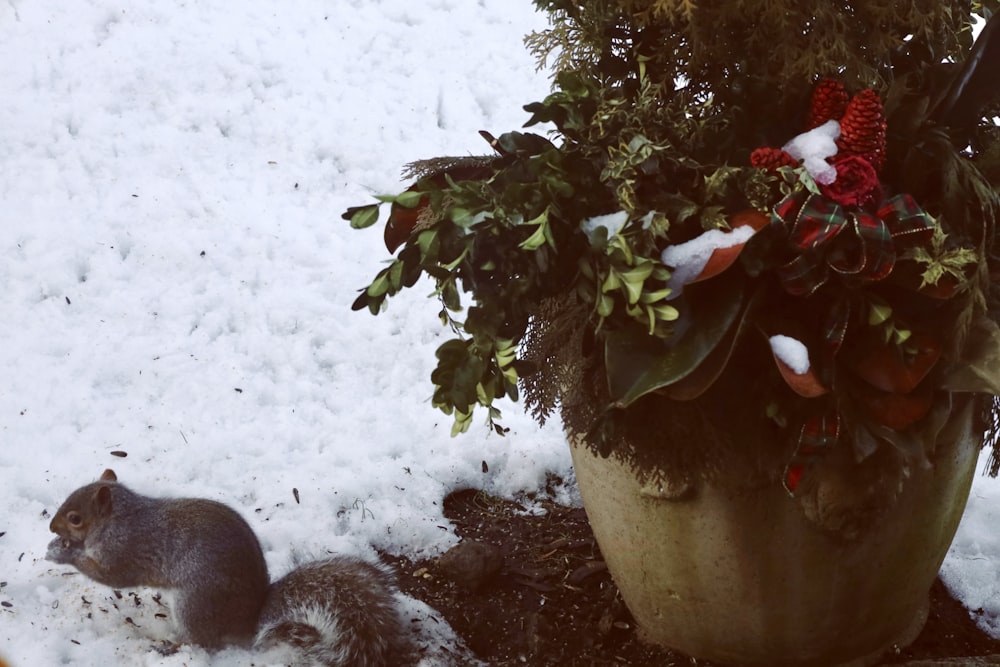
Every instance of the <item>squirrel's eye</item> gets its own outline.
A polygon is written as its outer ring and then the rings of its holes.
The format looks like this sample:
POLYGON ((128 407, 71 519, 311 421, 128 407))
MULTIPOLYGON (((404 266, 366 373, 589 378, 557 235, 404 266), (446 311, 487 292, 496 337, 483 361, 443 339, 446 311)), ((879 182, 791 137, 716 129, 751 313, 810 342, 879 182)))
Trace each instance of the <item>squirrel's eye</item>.
POLYGON ((67 519, 70 524, 75 527, 79 527, 83 522, 82 516, 78 513, 74 512, 70 512, 67 516, 67 519))

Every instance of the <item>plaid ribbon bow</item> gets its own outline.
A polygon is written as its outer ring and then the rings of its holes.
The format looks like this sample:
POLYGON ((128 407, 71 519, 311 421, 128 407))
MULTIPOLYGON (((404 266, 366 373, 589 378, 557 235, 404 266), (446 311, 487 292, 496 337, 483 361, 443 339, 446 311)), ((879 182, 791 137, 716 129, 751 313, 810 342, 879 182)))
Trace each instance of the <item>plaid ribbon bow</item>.
MULTIPOLYGON (((777 273, 784 289, 795 297, 812 295, 834 275, 847 287, 856 288, 885 279, 895 267, 898 246, 925 242, 932 236, 936 222, 907 194, 899 194, 883 201, 875 212, 855 206, 844 207, 831 199, 800 188, 778 203, 772 212, 771 224, 787 231, 789 241, 798 251, 793 259, 778 268, 777 273)), ((785 471, 785 488, 794 495, 806 468, 822 458, 841 436, 841 418, 836 409, 829 407, 805 420, 799 433, 795 452, 785 471)), ((850 314, 850 302, 846 294, 833 295, 830 308, 821 324, 823 337, 826 343, 821 381, 829 383, 833 359, 844 341, 850 314)))
POLYGON ((898 194, 884 201, 875 214, 856 206, 845 208, 831 199, 800 188, 786 197, 773 209, 771 224, 788 229, 789 239, 800 252, 796 257, 778 269, 778 275, 786 291, 793 295, 802 296, 811 294, 828 281, 832 271, 849 287, 858 287, 884 279, 895 266, 897 242, 914 243, 928 240, 933 233, 935 223, 932 217, 922 210, 909 194, 898 194))

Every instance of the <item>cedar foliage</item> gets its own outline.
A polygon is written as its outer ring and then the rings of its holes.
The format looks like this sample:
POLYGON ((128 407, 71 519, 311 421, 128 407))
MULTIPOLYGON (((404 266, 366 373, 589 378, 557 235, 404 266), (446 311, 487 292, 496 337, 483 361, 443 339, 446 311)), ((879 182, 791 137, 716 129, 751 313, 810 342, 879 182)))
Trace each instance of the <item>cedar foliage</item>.
MULTIPOLYGON (((809 83, 821 76, 834 76, 854 91, 869 87, 884 93, 901 74, 925 64, 960 61, 972 43, 971 14, 988 15, 982 4, 965 0, 866 0, 862 2, 800 2, 796 0, 735 0, 710 2, 703 0, 536 0, 536 5, 551 16, 551 28, 528 36, 527 44, 542 66, 550 66, 557 72, 574 71, 612 86, 635 87, 640 62, 643 76, 666 90, 682 90, 693 99, 711 100, 713 112, 729 115, 740 134, 719 146, 719 159, 738 157, 733 152, 786 140, 788 127, 795 127, 809 83)), ((996 11, 996 1, 984 3, 996 11)))

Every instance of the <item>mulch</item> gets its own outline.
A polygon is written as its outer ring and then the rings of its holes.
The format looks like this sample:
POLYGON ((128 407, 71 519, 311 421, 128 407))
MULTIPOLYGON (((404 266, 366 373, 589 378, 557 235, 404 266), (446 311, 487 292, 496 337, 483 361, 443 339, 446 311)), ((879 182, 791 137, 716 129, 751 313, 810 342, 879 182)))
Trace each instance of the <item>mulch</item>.
MULTIPOLYGON (((531 513, 522 505, 468 489, 446 497, 443 509, 465 544, 472 546, 462 557, 411 562, 403 558, 388 558, 398 570, 400 589, 437 610, 479 659, 494 667, 522 666, 597 667, 621 665, 694 665, 722 667, 639 641, 632 619, 606 569, 582 508, 565 507, 545 498, 529 499, 533 507, 542 506, 544 513, 531 513)), ((911 646, 885 658, 883 664, 1000 654, 1000 642, 982 632, 962 604, 952 598, 939 580, 932 589, 930 617, 922 633, 911 646)))

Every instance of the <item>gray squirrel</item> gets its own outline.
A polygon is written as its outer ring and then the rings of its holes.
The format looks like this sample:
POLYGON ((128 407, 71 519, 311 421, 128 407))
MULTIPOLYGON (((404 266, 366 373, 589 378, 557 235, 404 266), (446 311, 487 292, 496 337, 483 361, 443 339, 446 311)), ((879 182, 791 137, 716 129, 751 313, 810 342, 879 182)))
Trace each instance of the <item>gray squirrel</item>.
POLYGON ((48 544, 47 560, 70 565, 97 582, 117 588, 143 586, 172 590, 175 596, 173 612, 179 632, 178 640, 216 649, 228 644, 249 645, 263 649, 285 643, 294 648, 297 664, 322 665, 333 667, 394 667, 412 662, 412 648, 393 596, 395 589, 391 573, 385 567, 348 557, 334 557, 302 565, 271 585, 260 544, 249 524, 229 506, 211 500, 186 498, 167 499, 142 496, 119 483, 113 470, 106 470, 99 480, 75 490, 61 506, 50 523, 50 531, 59 535, 48 544))

